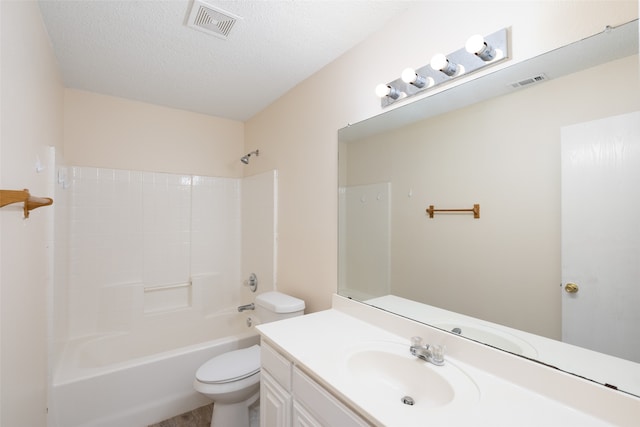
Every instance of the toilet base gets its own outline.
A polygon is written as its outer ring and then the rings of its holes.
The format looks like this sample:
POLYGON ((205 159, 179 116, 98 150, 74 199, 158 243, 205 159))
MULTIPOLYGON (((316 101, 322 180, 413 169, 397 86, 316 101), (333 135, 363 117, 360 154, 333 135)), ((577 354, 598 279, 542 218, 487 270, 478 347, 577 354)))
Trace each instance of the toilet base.
POLYGON ((214 402, 212 417, 211 422, 211 427, 250 427, 250 413, 249 409, 259 398, 259 391, 248 399, 238 403, 226 403, 214 402))

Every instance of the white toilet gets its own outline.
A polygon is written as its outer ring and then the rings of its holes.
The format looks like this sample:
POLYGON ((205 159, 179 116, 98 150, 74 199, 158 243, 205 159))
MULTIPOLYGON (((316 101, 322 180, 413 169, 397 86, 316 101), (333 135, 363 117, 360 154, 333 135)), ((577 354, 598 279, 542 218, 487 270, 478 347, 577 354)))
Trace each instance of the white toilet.
MULTIPOLYGON (((249 407, 259 399, 260 375, 260 348, 258 344, 248 348, 231 351, 210 359, 197 370, 193 388, 214 401, 214 406, 211 427, 250 427, 249 407)), ((256 297, 255 306, 255 316, 260 324, 302 315, 305 307, 304 301, 278 292, 266 292, 256 297)))

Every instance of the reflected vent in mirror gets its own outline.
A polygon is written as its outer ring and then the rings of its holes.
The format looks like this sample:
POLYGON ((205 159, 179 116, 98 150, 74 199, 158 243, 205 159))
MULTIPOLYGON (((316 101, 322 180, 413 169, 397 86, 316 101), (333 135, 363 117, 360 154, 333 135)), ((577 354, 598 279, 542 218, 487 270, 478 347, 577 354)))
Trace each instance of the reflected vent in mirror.
POLYGON ((540 74, 535 76, 524 79, 510 84, 513 88, 517 88, 529 86, 533 84, 536 84, 550 79, 544 74, 540 74))

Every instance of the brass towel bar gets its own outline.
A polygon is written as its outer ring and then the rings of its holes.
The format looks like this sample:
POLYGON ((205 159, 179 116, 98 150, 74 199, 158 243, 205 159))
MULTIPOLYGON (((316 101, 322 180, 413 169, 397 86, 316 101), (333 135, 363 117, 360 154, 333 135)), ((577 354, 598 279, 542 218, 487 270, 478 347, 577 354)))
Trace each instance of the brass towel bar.
POLYGON ((15 203, 24 203, 24 207, 23 209, 25 218, 29 218, 29 212, 34 209, 44 206, 48 206, 53 204, 53 199, 45 197, 37 197, 31 196, 28 189, 22 190, 0 190, 0 207, 15 203))
POLYGON ((436 212, 472 212, 475 219, 480 218, 480 204, 474 204, 472 209, 435 209, 433 205, 430 205, 426 210, 430 218, 433 218, 436 212))

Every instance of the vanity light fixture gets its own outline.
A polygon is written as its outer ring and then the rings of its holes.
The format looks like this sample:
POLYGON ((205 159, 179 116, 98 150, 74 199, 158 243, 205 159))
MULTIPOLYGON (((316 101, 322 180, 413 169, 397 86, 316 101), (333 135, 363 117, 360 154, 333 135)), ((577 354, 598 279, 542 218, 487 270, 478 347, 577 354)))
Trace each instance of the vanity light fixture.
POLYGON ((444 54, 438 53, 431 58, 430 65, 433 70, 439 71, 445 74, 450 77, 452 77, 458 74, 462 74, 462 67, 455 63, 449 60, 444 54))
POLYGON ((487 43, 485 39, 482 35, 477 34, 470 37, 465 44, 465 48, 467 52, 475 55, 481 59, 486 62, 491 61, 496 58, 496 51, 491 44, 487 43))
POLYGON ((417 73, 413 68, 407 68, 401 73, 401 78, 405 83, 410 84, 418 88, 430 87, 433 86, 434 82, 433 78, 429 77, 426 77, 422 75, 417 73))
POLYGON ((400 101, 422 93, 440 85, 447 83, 461 76, 465 76, 508 59, 508 30, 505 28, 486 36, 476 35, 468 39, 464 47, 445 55, 441 54, 434 55, 429 63, 416 69, 408 68, 403 71, 400 78, 385 84, 378 85, 376 92, 383 108, 400 101))
POLYGON ((381 98, 388 98, 396 100, 400 97, 400 91, 393 86, 388 84, 379 84, 375 90, 376 95, 381 98))

